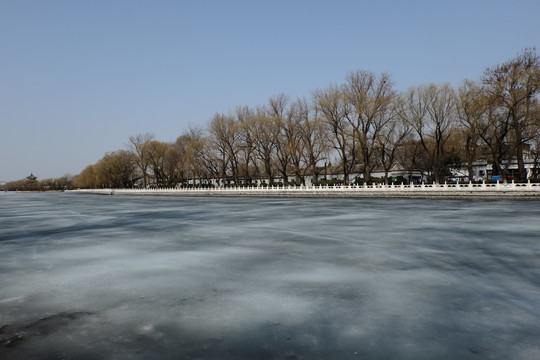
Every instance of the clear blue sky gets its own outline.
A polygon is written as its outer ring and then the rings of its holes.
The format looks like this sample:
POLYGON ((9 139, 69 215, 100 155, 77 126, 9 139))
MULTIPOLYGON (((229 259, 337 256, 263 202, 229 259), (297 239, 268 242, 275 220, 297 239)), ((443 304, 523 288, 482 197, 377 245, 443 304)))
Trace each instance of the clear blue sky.
POLYGON ((348 72, 359 69, 392 74, 397 89, 403 90, 418 84, 449 82, 456 86, 465 78, 478 79, 486 68, 510 59, 525 47, 538 47, 540 40, 540 0, 369 1, 261 0, 242 1, 228 0, 159 1, 113 0, 0 0, 0 180, 8 181, 24 178, 32 172, 41 179, 79 173, 85 167, 98 161, 106 152, 126 148, 129 136, 150 132, 163 141, 173 141, 189 126, 205 125, 216 112, 229 112, 242 105, 254 106, 266 103, 270 97, 282 92, 293 97, 310 97, 312 91, 342 81, 348 72))

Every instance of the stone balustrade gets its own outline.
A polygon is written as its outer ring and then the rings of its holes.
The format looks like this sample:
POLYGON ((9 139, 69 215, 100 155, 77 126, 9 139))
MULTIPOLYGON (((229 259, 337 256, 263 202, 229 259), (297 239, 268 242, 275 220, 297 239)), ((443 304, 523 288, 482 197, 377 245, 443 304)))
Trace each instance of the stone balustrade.
POLYGON ((359 185, 285 186, 227 186, 206 188, 202 187, 186 188, 158 188, 136 189, 80 189, 71 192, 111 195, 165 195, 188 196, 256 196, 279 197, 417 197, 434 198, 438 197, 455 198, 473 198, 477 197, 500 198, 540 198, 540 183, 516 183, 512 182, 508 183, 503 182, 475 184, 471 183, 431 184, 398 185, 370 184, 359 185))

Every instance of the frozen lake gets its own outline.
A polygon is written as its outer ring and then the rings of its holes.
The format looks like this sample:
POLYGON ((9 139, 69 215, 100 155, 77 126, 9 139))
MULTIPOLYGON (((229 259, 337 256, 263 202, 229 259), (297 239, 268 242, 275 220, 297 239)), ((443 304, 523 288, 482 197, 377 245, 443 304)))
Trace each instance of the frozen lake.
POLYGON ((305 199, 133 197, 68 194, 24 194, 0 193, 0 359, 488 359, 540 359, 540 201, 490 201, 378 199, 305 199))

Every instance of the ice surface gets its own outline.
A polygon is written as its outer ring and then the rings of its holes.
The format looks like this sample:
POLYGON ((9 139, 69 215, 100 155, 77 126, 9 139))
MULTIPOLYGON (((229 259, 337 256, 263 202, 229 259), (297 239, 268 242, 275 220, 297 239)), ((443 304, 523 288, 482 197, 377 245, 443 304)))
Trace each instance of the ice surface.
POLYGON ((459 200, 192 198, 97 196, 74 194, 0 194, 0 359, 55 358, 97 359, 237 359, 540 359, 540 202, 530 201, 465 201, 459 200))

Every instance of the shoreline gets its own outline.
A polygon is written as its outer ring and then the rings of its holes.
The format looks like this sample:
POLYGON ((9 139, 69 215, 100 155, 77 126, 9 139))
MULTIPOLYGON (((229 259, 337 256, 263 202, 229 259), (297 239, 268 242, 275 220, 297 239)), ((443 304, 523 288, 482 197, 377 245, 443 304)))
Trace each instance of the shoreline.
POLYGON ((284 198, 412 198, 435 199, 469 199, 500 200, 504 199, 517 200, 540 200, 540 184, 519 184, 488 186, 484 185, 476 186, 465 184, 464 186, 430 185, 421 185, 409 187, 401 186, 377 186, 355 187, 289 187, 267 188, 248 187, 230 188, 192 189, 85 189, 65 191, 69 193, 78 193, 102 195, 153 196, 202 197, 261 197, 284 198))

